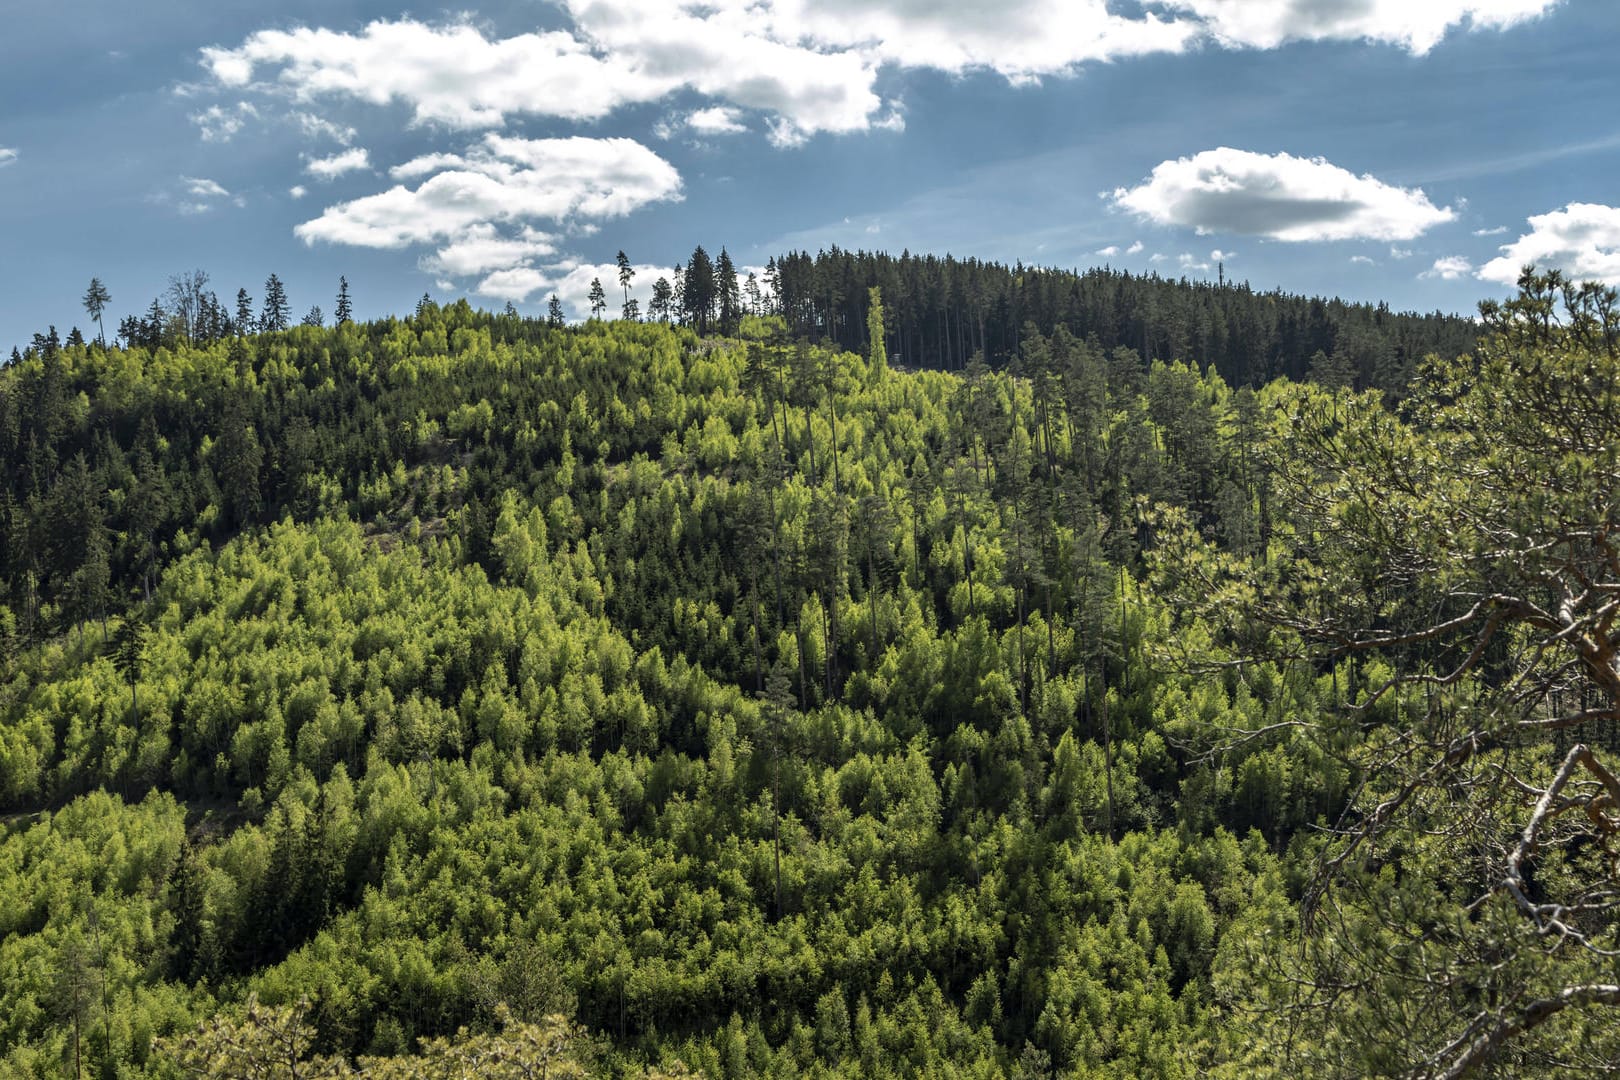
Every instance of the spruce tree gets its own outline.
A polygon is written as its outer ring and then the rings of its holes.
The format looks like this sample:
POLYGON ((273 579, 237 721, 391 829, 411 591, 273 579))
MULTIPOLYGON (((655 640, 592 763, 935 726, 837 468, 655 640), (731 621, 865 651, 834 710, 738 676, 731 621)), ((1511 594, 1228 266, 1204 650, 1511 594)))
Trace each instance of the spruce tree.
POLYGON ((345 276, 340 276, 340 285, 336 303, 335 314, 336 325, 344 325, 352 321, 352 308, 349 291, 349 287, 345 276))
POLYGON ((260 332, 273 332, 284 331, 288 326, 290 315, 287 297, 284 288, 277 275, 272 272, 265 284, 265 294, 259 321, 260 332))

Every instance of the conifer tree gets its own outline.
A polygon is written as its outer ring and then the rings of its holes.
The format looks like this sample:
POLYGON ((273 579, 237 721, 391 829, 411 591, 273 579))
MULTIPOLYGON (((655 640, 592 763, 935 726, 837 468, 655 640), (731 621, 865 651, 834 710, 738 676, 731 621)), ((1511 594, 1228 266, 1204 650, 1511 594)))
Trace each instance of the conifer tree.
POLYGON ((623 318, 632 321, 636 318, 632 306, 628 291, 630 283, 635 275, 635 270, 631 265, 624 251, 620 250, 617 254, 618 278, 624 293, 623 310, 623 318))
POLYGON ((336 325, 344 325, 352 321, 352 307, 348 284, 346 276, 340 276, 340 285, 336 303, 335 314, 336 325))
POLYGON ((277 275, 272 272, 265 284, 265 294, 259 321, 260 332, 278 332, 287 329, 290 317, 288 301, 284 288, 277 275))
POLYGON ((98 326, 98 337, 101 344, 105 348, 105 339, 103 323, 103 313, 106 306, 111 301, 110 293, 98 277, 93 277, 83 299, 84 308, 96 322, 98 326))

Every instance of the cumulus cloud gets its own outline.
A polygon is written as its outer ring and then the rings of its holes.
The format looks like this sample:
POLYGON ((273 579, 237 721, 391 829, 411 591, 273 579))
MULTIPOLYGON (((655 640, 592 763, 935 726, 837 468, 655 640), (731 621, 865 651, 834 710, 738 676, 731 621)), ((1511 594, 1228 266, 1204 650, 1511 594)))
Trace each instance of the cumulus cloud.
POLYGON ((1125 252, 1126 255, 1133 255, 1140 254, 1145 248, 1143 241, 1137 240, 1128 247, 1125 252))
MULTIPOLYGON (((514 267, 493 272, 483 279, 474 290, 480 295, 513 302, 525 302, 530 296, 550 288, 551 280, 543 272, 530 267, 514 267)), ((442 283, 440 287, 447 287, 450 283, 442 283)))
POLYGON ((320 241, 368 247, 389 248, 461 238, 484 226, 539 220, 559 221, 577 213, 589 217, 618 217, 651 202, 680 198, 681 180, 674 167, 633 140, 574 138, 532 140, 491 135, 466 155, 440 158, 423 170, 439 169, 414 189, 399 184, 387 191, 328 207, 319 218, 297 225, 294 234, 309 243, 320 241))
POLYGON ((1436 259, 1430 269, 1420 274, 1420 278, 1453 281, 1458 280, 1472 273, 1474 268, 1470 260, 1464 256, 1454 255, 1436 259))
POLYGON ((677 4, 652 9, 622 1, 575 0, 569 6, 578 32, 557 30, 492 40, 471 25, 434 26, 408 19, 374 22, 356 34, 313 28, 259 31, 235 48, 205 47, 202 61, 218 83, 229 88, 250 86, 263 68, 275 72, 275 85, 298 101, 348 97, 378 105, 401 103, 411 108, 415 121, 459 128, 500 128, 509 116, 534 115, 579 120, 598 119, 625 105, 655 101, 686 89, 742 107, 775 113, 797 133, 865 130, 877 118, 883 103, 874 91, 876 64, 863 50, 824 51, 773 38, 757 12, 735 3, 696 14, 677 4))
POLYGON ((1376 261, 1370 257, 1363 255, 1353 255, 1349 260, 1352 264, 1361 265, 1376 265, 1376 261))
POLYGON ((290 197, 294 199, 302 199, 307 193, 307 189, 302 185, 294 185, 289 190, 290 197))
POLYGON ((478 224, 469 228, 461 235, 422 262, 422 268, 433 274, 454 277, 476 276, 505 268, 525 267, 534 259, 556 254, 556 242, 553 236, 526 227, 517 236, 505 237, 491 224, 478 224))
POLYGON ((1530 231, 1499 250, 1503 253, 1480 268, 1477 277, 1509 286, 1516 282, 1523 266, 1533 265, 1542 270, 1558 269, 1576 280, 1593 280, 1620 286, 1620 208, 1600 204, 1572 203, 1562 209, 1528 218, 1530 231))
POLYGON ((1116 245, 1109 245, 1096 251, 1095 255, 1106 257, 1114 257, 1120 254, 1121 249, 1116 245))
POLYGON ((1498 226, 1491 228, 1482 228, 1473 231, 1472 235, 1476 237, 1487 237, 1506 234, 1509 230, 1507 226, 1498 226))
POLYGON ((710 135, 736 134, 745 132, 748 127, 742 122, 740 111, 722 105, 695 111, 688 116, 686 122, 688 127, 699 134, 710 135))
POLYGON ((0 147, 0 168, 13 164, 19 158, 19 153, 15 148, 5 147, 0 147))
POLYGON ((307 160, 305 167, 306 171, 319 180, 328 181, 349 172, 371 168, 368 152, 365 148, 356 147, 328 157, 307 160))
POLYGON ((1161 163, 1144 182, 1133 188, 1118 188, 1111 197, 1115 206, 1155 223, 1195 228, 1200 234, 1221 233, 1258 236, 1288 242, 1359 239, 1402 240, 1414 238, 1435 225, 1455 219, 1454 209, 1435 207, 1422 190, 1394 187, 1367 175, 1358 176, 1321 158, 1300 158, 1284 153, 1268 155, 1224 147, 1161 163))
POLYGON ((1180 53, 1207 43, 1230 48, 1270 48, 1296 40, 1371 40, 1425 53, 1454 28, 1502 28, 1541 14, 1558 0, 1159 0, 1123 12, 1107 0, 718 0, 648 5, 639 0, 558 0, 570 23, 563 28, 493 39, 467 21, 438 26, 408 18, 375 21, 354 33, 310 27, 258 31, 234 47, 203 48, 202 62, 218 85, 234 88, 269 85, 301 102, 335 98, 408 106, 416 121, 460 128, 495 128, 520 115, 596 120, 625 105, 654 102, 687 90, 720 102, 687 118, 694 130, 729 134, 744 124, 735 109, 766 113, 766 130, 778 145, 794 145, 814 134, 903 127, 900 109, 876 92, 882 68, 993 72, 1017 84, 1072 75, 1088 64, 1153 54, 1180 53))
POLYGON ((1398 46, 1419 55, 1429 52, 1455 27, 1464 26, 1475 29, 1503 29, 1538 16, 1557 6, 1557 0, 1304 0, 1165 0, 1166 7, 1198 17, 1216 41, 1226 46, 1270 49, 1291 41, 1362 40, 1398 46))
POLYGON ((436 249, 419 260, 421 269, 439 279, 482 278, 474 291, 496 299, 520 301, 541 290, 561 288, 572 268, 558 262, 558 234, 534 226, 546 221, 578 235, 594 231, 594 219, 622 216, 650 203, 681 199, 681 180, 675 169, 647 148, 628 139, 523 139, 490 134, 462 154, 431 154, 401 164, 390 171, 396 180, 421 180, 415 187, 400 182, 386 191, 326 207, 320 216, 297 226, 293 232, 307 243, 323 242, 388 249, 430 244, 436 249), (537 268, 536 263, 550 259, 558 265, 537 268))

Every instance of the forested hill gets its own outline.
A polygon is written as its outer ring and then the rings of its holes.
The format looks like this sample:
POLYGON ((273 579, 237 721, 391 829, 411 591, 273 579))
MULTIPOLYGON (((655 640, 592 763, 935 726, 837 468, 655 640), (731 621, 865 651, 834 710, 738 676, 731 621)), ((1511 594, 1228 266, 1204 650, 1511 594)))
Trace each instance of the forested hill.
POLYGON ((1371 305, 1271 291, 1261 293, 1227 279, 1215 284, 1098 268, 1082 272, 943 257, 834 249, 817 253, 793 252, 772 259, 766 275, 773 283, 779 307, 795 333, 817 339, 825 336, 850 351, 867 352, 866 308, 870 287, 881 287, 890 347, 896 359, 910 366, 961 370, 976 351, 997 367, 1016 357, 1028 323, 1047 336, 1060 327, 1107 350, 1122 345, 1150 358, 1172 358, 1214 368, 1228 384, 1258 386, 1279 377, 1399 391, 1425 355, 1455 356, 1471 349, 1480 330, 1473 317, 1392 312, 1386 304, 1371 305))
POLYGON ((1376 393, 1285 382, 1233 387, 1215 370, 1034 330, 1009 369, 898 370, 888 362, 882 298, 868 295, 866 353, 798 338, 780 318, 739 317, 727 336, 629 319, 566 326, 426 302, 411 318, 245 333, 222 322, 210 341, 153 317, 154 344, 120 349, 45 335, 0 377, 0 1076, 302 1076, 1149 1077, 1566 1075, 1569 1064, 1617 1060, 1612 782, 1620 699, 1613 633, 1620 400, 1620 320, 1612 293, 1561 293, 1554 280, 1485 313, 1488 333, 1474 353, 1429 359, 1396 412, 1376 393))

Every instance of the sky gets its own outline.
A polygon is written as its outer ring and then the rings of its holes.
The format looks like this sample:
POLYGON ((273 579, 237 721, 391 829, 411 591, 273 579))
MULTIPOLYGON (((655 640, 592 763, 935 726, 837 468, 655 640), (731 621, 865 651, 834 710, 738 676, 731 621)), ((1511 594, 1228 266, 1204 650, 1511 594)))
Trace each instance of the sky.
POLYGON ((50 326, 92 328, 80 301, 93 275, 110 289, 109 322, 145 310, 173 275, 200 269, 230 307, 241 287, 258 303, 270 272, 283 280, 295 314, 334 306, 339 276, 347 277, 359 319, 409 311, 421 295, 541 313, 553 292, 579 317, 593 276, 617 293, 616 253, 627 253, 644 306, 653 281, 700 244, 749 268, 787 250, 832 247, 936 253, 1068 268, 1099 266, 1388 303, 1401 310, 1470 312, 1481 298, 1506 295, 1526 262, 1620 285, 1619 3, 1603 0, 500 0, 463 11, 399 0, 302 0, 274 5, 59 0, 11 7, 0 47, 0 350, 50 326))

